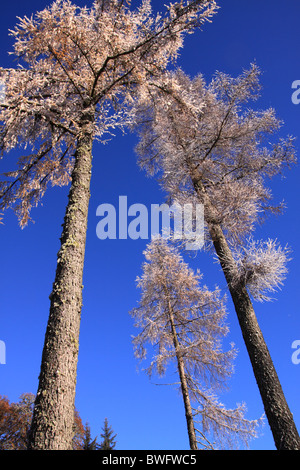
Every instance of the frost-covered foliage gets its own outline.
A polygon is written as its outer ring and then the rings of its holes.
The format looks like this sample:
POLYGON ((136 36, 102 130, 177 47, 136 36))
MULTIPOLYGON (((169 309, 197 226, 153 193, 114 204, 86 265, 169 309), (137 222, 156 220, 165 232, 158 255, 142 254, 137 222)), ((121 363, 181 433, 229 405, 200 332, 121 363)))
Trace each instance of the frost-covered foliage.
MULTIPOLYGON (((137 278, 137 285, 142 291, 139 307, 133 311, 135 318, 141 322, 137 324, 144 330, 135 342, 139 346, 138 355, 141 359, 144 355, 144 336, 154 344, 158 342, 159 346, 159 351, 148 371, 151 375, 154 368, 162 376, 165 372, 165 363, 174 357, 173 344, 169 318, 169 310, 171 307, 176 317, 177 327, 182 329, 182 334, 186 333, 187 349, 190 353, 194 350, 189 343, 191 339, 188 334, 194 335, 202 331, 204 339, 206 330, 215 332, 215 342, 217 346, 217 338, 226 335, 228 330, 224 322, 226 313, 223 301, 220 297, 219 289, 210 292, 206 287, 200 288, 199 282, 202 277, 199 272, 195 274, 183 260, 176 247, 159 237, 153 239, 145 252, 146 261, 143 265, 143 275, 137 278), (169 347, 172 351, 169 357, 169 347)), ((217 367, 211 367, 210 373, 207 377, 208 381, 215 371, 217 375, 221 370, 227 371, 228 362, 226 354, 222 354, 219 346, 215 348, 216 357, 211 361, 213 353, 210 348, 210 343, 203 341, 200 361, 221 365, 224 359, 224 369, 217 367)))
POLYGON ((146 359, 147 351, 151 345, 154 352, 151 362, 146 371, 150 376, 156 372, 163 377, 168 366, 173 363, 181 376, 181 386, 184 393, 183 382, 187 384, 189 398, 193 406, 194 421, 197 434, 198 446, 206 448, 224 448, 237 447, 242 441, 245 445, 250 438, 256 436, 258 421, 248 421, 245 417, 245 405, 238 405, 236 409, 227 409, 218 399, 217 394, 227 386, 227 381, 233 371, 233 362, 236 352, 233 347, 225 353, 222 349, 222 340, 227 333, 225 299, 221 297, 219 288, 211 291, 205 286, 199 286, 202 276, 199 272, 195 273, 184 261, 178 249, 160 237, 155 237, 147 247, 141 276, 137 278, 138 286, 141 290, 141 298, 138 306, 131 313, 135 320, 135 326, 142 331, 134 338, 136 356, 141 359, 146 359))
POLYGON ((182 45, 184 35, 211 18, 217 8, 215 1, 197 0, 171 4, 164 15, 152 13, 150 0, 143 0, 138 8, 131 10, 130 3, 119 0, 99 0, 94 2, 91 8, 84 7, 80 8, 68 0, 57 0, 48 7, 29 18, 19 19, 19 24, 11 33, 15 40, 13 53, 19 61, 17 69, 0 69, 1 89, 0 102, 0 147, 3 153, 19 146, 30 149, 29 154, 20 158, 17 169, 6 174, 0 184, 0 208, 14 207, 23 227, 28 221, 31 207, 36 205, 49 185, 64 185, 69 182, 77 139, 80 138, 82 126, 88 116, 91 131, 96 139, 104 140, 116 126, 123 126, 127 123, 126 110, 134 99, 133 92, 142 96, 149 77, 159 75, 167 66, 170 60, 175 60, 182 45))
POLYGON ((253 64, 250 69, 245 71, 236 79, 222 73, 216 73, 212 81, 207 84, 201 75, 191 79, 181 70, 166 74, 163 81, 153 83, 152 93, 139 107, 135 116, 140 136, 140 141, 137 147, 140 164, 150 175, 158 171, 161 183, 173 200, 196 200, 204 203, 204 193, 210 202, 210 211, 206 210, 206 223, 219 223, 228 240, 240 240, 250 233, 258 220, 269 210, 277 210, 281 207, 271 207, 271 193, 266 184, 266 179, 280 173, 284 167, 296 161, 292 138, 282 139, 273 145, 268 143, 266 137, 279 129, 281 123, 276 117, 273 108, 258 112, 248 107, 249 101, 257 99, 260 87, 259 82, 260 70, 253 64))
POLYGON ((250 239, 248 243, 235 251, 234 256, 238 268, 239 274, 238 283, 245 285, 254 299, 261 301, 267 301, 272 300, 268 293, 273 292, 279 289, 286 277, 287 273, 287 263, 289 260, 290 250, 288 247, 282 248, 276 240, 258 241, 250 239))
POLYGON ((249 108, 249 101, 257 98, 259 90, 259 69, 254 65, 236 78, 218 72, 208 85, 201 76, 191 79, 181 71, 166 74, 164 81, 153 81, 152 92, 136 111, 136 120, 140 135, 140 142, 137 148, 140 164, 150 175, 156 172, 162 185, 172 202, 203 203, 204 209, 206 248, 213 249, 225 276, 270 427, 277 449, 299 449, 299 435, 262 333, 259 326, 249 294, 260 300, 268 298, 269 292, 279 287, 286 273, 286 251, 269 242, 264 247, 257 243, 246 245, 246 241, 253 233, 257 223, 271 211, 279 211, 281 206, 273 206, 268 180, 296 161, 292 137, 274 142, 273 133, 279 129, 280 123, 272 109, 261 111, 249 108))

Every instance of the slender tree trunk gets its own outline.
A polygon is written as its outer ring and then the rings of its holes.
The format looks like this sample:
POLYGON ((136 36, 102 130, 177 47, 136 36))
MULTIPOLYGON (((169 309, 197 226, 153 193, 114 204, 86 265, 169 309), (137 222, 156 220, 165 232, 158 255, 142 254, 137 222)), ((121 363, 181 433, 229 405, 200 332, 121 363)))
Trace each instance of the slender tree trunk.
POLYGON ((192 409, 190 401, 189 392, 186 377, 184 363, 182 356, 180 352, 180 346, 175 325, 173 313, 172 308, 169 300, 169 315, 172 333, 174 346, 177 360, 179 376, 180 377, 181 387, 183 398, 184 403, 187 426, 190 448, 192 450, 198 450, 195 430, 194 425, 192 409))
POLYGON ((71 450, 74 430, 74 409, 78 355, 80 322, 82 302, 82 284, 90 189, 92 150, 93 137, 90 128, 93 117, 91 113, 87 113, 82 120, 81 134, 78 139, 71 185, 61 239, 61 247, 58 253, 56 274, 53 290, 50 296, 51 304, 43 351, 41 369, 38 388, 29 438, 29 449, 36 450, 71 450))
POLYGON ((266 414, 273 436, 276 448, 279 450, 300 450, 300 438, 291 412, 287 403, 271 357, 257 320, 251 300, 245 287, 241 285, 236 285, 237 273, 237 267, 221 227, 217 220, 214 217, 214 210, 199 177, 195 177, 193 181, 195 189, 200 196, 204 203, 205 217, 216 252, 226 279, 235 309, 256 380, 261 396, 266 414))

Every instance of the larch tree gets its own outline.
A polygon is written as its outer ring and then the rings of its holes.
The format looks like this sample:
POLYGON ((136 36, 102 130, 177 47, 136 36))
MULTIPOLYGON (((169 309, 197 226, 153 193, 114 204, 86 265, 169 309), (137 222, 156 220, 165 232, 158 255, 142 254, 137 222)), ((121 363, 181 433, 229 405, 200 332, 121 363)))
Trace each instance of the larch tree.
POLYGON ((174 363, 179 377, 184 406, 190 449, 195 451, 199 448, 211 449, 236 448, 242 443, 247 446, 250 439, 257 436, 258 420, 250 421, 244 417, 245 405, 240 405, 235 409, 226 409, 217 396, 227 385, 227 381, 233 371, 233 362, 236 352, 233 347, 225 353, 222 349, 222 340, 228 332, 225 304, 218 288, 211 292, 206 286, 200 287, 201 272, 194 273, 184 261, 177 247, 170 244, 161 237, 154 237, 145 252, 146 261, 143 265, 141 277, 137 278, 138 286, 141 290, 141 298, 139 304, 131 313, 135 320, 135 324, 141 331, 134 339, 136 356, 140 359, 146 359, 148 347, 152 345, 153 351, 152 360, 146 371, 151 376, 154 371, 163 377, 167 367, 174 363))
POLYGON ((151 96, 141 104, 135 118, 139 124, 140 140, 138 145, 139 163, 150 175, 157 174, 164 189, 172 201, 181 203, 203 204, 204 210, 206 248, 216 254, 226 279, 267 417, 277 449, 300 449, 299 435, 271 357, 256 317, 252 299, 267 300, 270 292, 279 288, 287 274, 286 264, 289 258, 289 248, 283 248, 275 241, 254 241, 253 230, 267 214, 280 211, 281 206, 272 204, 272 195, 267 183, 269 179, 281 173, 286 167, 290 167, 296 160, 292 136, 270 143, 265 139, 279 129, 281 124, 273 109, 255 110, 248 107, 248 102, 258 98, 260 89, 259 78, 260 72, 257 65, 253 65, 236 78, 217 72, 210 84, 206 84, 202 75, 191 79, 180 70, 167 73, 163 82, 154 82, 151 96))
POLYGON ((19 19, 19 23, 11 33, 15 40, 13 53, 20 62, 16 69, 0 69, 1 89, 0 118, 0 146, 3 153, 15 148, 25 149, 27 154, 19 159, 17 169, 3 175, 0 185, 0 210, 13 207, 23 228, 29 220, 31 207, 36 206, 49 186, 70 184, 69 196, 65 216, 55 278, 51 295, 50 313, 45 337, 39 381, 29 442, 29 449, 70 449, 72 441, 80 319, 82 300, 82 282, 92 162, 92 145, 95 140, 104 141, 117 126, 121 127, 127 122, 126 113, 137 93, 141 95, 149 77, 159 75, 176 56, 183 43, 184 34, 189 33, 211 18, 217 8, 214 1, 198 0, 170 4, 165 14, 153 15, 150 0, 144 0, 137 9, 131 10, 129 3, 122 0, 96 0, 90 8, 79 8, 68 0, 59 0, 30 18, 19 19))

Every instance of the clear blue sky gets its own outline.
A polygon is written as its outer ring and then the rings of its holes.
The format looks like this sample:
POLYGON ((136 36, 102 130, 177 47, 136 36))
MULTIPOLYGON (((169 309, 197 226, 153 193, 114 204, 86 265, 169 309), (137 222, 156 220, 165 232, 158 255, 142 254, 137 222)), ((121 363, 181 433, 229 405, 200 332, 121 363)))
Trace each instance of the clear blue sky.
MULTIPOLYGON (((112 240, 100 241, 96 236, 96 207, 103 203, 117 204, 119 195, 128 196, 128 204, 142 203, 148 206, 162 201, 162 195, 155 181, 148 179, 137 167, 133 149, 136 142, 135 136, 129 135, 123 137, 118 135, 108 146, 95 145, 84 279, 84 293, 78 371, 76 406, 83 421, 89 421, 93 436, 99 435, 105 416, 117 434, 117 448, 122 449, 189 449, 183 407, 179 393, 171 387, 154 385, 143 372, 137 372, 137 363, 133 355, 131 336, 137 333, 128 312, 135 306, 138 298, 135 281, 143 261, 142 252, 146 244, 145 240, 112 240)), ((45 330, 49 311, 49 296, 54 278, 57 254, 67 196, 67 188, 48 190, 42 205, 31 213, 36 222, 21 230, 12 211, 5 213, 5 225, 0 226, 0 258, 1 262, 0 285, 0 339, 6 343, 7 363, 0 366, 0 393, 15 402, 23 392, 36 392, 45 330)), ((292 82, 300 79, 299 50, 300 35, 299 22, 300 6, 298 0, 290 0, 284 5, 280 0, 218 0, 221 8, 211 24, 206 24, 203 31, 187 37, 179 62, 186 72, 193 75, 201 72, 209 82, 216 69, 236 76, 254 60, 262 71, 262 96, 258 104, 262 108, 273 106, 285 124, 278 136, 293 135, 299 137, 300 107, 291 102, 292 82)), ((285 200, 287 207, 284 215, 269 220, 257 233, 258 238, 276 238, 284 245, 288 243, 293 250, 293 259, 289 266, 289 274, 284 287, 276 296, 276 302, 255 305, 258 318, 286 396, 297 425, 300 430, 300 405, 299 400, 300 366, 292 363, 292 342, 300 339, 300 294, 298 286, 300 275, 300 250, 299 245, 300 223, 299 203, 300 189, 300 168, 296 166, 282 179, 276 179, 271 186, 276 200, 285 200)), ((263 414, 262 404, 232 305, 228 302, 230 333, 227 341, 233 341, 239 351, 229 391, 221 396, 222 403, 232 407, 238 402, 246 402, 248 409, 247 417, 254 420, 263 414)), ((13 0, 1 6, 0 27, 0 67, 14 66, 6 51, 12 50, 12 39, 8 37, 8 29, 14 27, 17 16, 30 15, 48 4, 47 0, 13 0)), ((205 275, 205 283, 212 288, 217 284, 225 291, 223 275, 209 256, 201 253, 191 261, 192 267, 199 267, 205 275)), ((260 437, 251 443, 251 449, 275 449, 267 421, 260 437)), ((9 168, 9 160, 15 156, 13 152, 0 163, 0 172, 9 168)), ((154 9, 162 9, 165 2, 153 0, 154 9)), ((77 0, 79 5, 91 5, 89 1, 77 0)), ((167 377, 166 382, 174 381, 174 377, 167 377)))

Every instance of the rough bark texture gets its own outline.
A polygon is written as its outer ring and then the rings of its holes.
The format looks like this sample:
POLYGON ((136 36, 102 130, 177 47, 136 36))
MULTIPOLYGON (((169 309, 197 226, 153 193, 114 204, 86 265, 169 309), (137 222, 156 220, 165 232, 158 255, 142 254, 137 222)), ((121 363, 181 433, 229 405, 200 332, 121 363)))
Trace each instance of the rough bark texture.
POLYGON ((42 358, 38 389, 29 439, 29 449, 36 450, 70 450, 72 446, 72 440, 74 429, 74 409, 78 355, 80 322, 82 302, 82 283, 85 249, 88 210, 90 195, 91 163, 92 157, 92 136, 89 130, 89 125, 92 118, 86 116, 87 120, 82 124, 82 133, 78 140, 69 198, 65 216, 61 241, 61 247, 58 253, 56 274, 53 290, 50 296, 51 304, 42 358))
POLYGON ((188 434, 190 447, 191 450, 198 450, 195 428, 194 427, 193 414, 189 395, 189 391, 186 378, 184 363, 182 356, 180 352, 180 346, 177 335, 174 318, 171 305, 169 300, 169 305, 168 307, 173 340, 177 361, 179 377, 180 377, 181 389, 183 398, 187 427, 188 434))
POLYGON ((204 203, 205 213, 205 218, 208 225, 212 241, 226 279, 235 309, 256 380, 261 396, 266 414, 273 436, 276 448, 279 450, 300 450, 300 438, 291 412, 287 403, 277 374, 267 346, 257 320, 251 300, 245 287, 241 285, 237 286, 234 280, 238 277, 236 273, 237 268, 231 252, 221 227, 217 220, 214 219, 214 211, 207 194, 198 178, 193 181, 195 189, 199 194, 204 203))

